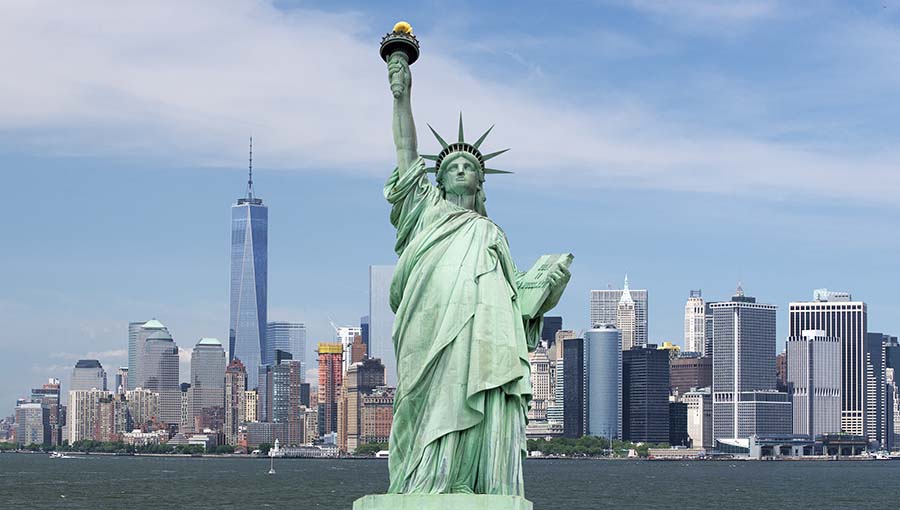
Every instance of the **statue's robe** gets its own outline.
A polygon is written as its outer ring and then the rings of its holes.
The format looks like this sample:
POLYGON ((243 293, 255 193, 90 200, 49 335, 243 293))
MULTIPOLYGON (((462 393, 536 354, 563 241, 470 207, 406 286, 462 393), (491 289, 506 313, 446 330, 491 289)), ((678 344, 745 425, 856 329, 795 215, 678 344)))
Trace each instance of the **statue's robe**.
POLYGON ((400 256, 391 285, 390 301, 396 315, 392 335, 397 361, 399 381, 395 398, 389 460, 391 493, 470 493, 523 495, 522 459, 526 452, 525 429, 527 407, 531 397, 529 350, 533 350, 540 335, 541 319, 524 320, 517 302, 517 273, 504 232, 487 217, 448 202, 426 177, 424 161, 420 158, 407 169, 395 169, 385 186, 385 197, 392 206, 391 221, 397 230, 396 251, 400 256))

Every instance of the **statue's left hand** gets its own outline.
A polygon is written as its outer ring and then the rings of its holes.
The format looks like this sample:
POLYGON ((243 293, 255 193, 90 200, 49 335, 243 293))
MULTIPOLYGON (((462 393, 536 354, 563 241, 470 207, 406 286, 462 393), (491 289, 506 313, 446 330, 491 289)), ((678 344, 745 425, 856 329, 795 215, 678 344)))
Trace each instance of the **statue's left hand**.
POLYGON ((551 290, 540 310, 540 315, 544 315, 554 308, 558 303, 570 279, 571 274, 568 268, 560 263, 549 275, 551 290))

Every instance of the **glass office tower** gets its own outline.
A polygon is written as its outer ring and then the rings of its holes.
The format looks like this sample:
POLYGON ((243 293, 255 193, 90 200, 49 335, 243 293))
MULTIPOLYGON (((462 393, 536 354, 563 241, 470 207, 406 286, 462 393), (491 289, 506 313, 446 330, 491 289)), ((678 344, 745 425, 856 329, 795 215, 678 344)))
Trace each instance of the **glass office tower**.
MULTIPOLYGON (((229 350, 229 360, 240 359, 247 368, 248 373, 255 373, 258 366, 262 364, 271 364, 265 338, 267 319, 267 234, 268 212, 261 199, 253 197, 252 178, 248 183, 247 197, 238 199, 232 207, 232 233, 229 350)), ((257 378, 248 378, 248 389, 254 389, 257 385, 257 378)))

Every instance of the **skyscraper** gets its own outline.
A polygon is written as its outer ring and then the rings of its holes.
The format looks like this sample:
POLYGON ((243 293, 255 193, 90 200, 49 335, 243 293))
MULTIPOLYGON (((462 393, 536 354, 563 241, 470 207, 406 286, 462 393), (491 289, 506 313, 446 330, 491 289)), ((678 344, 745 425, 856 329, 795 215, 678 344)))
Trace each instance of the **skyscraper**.
POLYGON ((548 351, 548 356, 550 363, 550 388, 551 400, 548 404, 547 415, 548 422, 558 425, 564 425, 564 394, 565 390, 564 377, 564 353, 563 344, 566 339, 575 338, 577 334, 572 330, 561 330, 556 333, 554 344, 548 351))
POLYGON ((41 388, 33 388, 31 394, 31 403, 38 403, 47 410, 47 426, 44 431, 45 438, 44 443, 54 445, 61 444, 63 438, 61 433, 64 422, 64 416, 62 413, 60 383, 59 379, 54 378, 50 378, 47 383, 44 383, 41 388))
POLYGON ((347 371, 343 387, 343 413, 344 422, 340 428, 344 431, 346 451, 352 452, 356 450, 364 436, 362 417, 362 410, 363 398, 374 391, 378 387, 384 387, 384 364, 378 359, 369 358, 363 361, 352 364, 347 371))
POLYGON ((179 379, 179 363, 178 348, 167 330, 157 330, 145 339, 139 358, 139 372, 141 380, 137 382, 136 387, 150 390, 159 394, 159 420, 170 426, 178 426, 181 422, 181 391, 179 379))
POLYGON ((216 430, 221 429, 221 422, 216 418, 223 414, 225 398, 225 379, 226 359, 224 348, 219 340, 214 338, 201 338, 195 346, 190 361, 192 402, 191 418, 192 424, 196 427, 197 419, 200 418, 199 431, 206 427, 216 430))
POLYGON ((128 367, 118 367, 115 377, 115 385, 114 392, 118 394, 123 394, 127 391, 128 387, 128 367))
POLYGON ((622 439, 622 360, 621 337, 620 331, 610 324, 599 324, 584 333, 587 355, 587 368, 588 434, 610 438, 622 439))
POLYGON ((225 422, 224 429, 226 442, 230 445, 236 445, 238 441, 238 433, 240 425, 246 421, 245 404, 247 382, 247 372, 241 360, 232 360, 225 369, 225 422))
POLYGON ((544 316, 542 325, 541 336, 541 340, 548 348, 552 346, 555 341, 556 332, 561 330, 563 325, 563 318, 560 316, 544 316))
POLYGON ((683 395, 693 389, 700 388, 711 387, 712 383, 712 357, 703 356, 699 357, 695 356, 682 356, 670 360, 670 378, 669 383, 671 395, 677 400, 680 400, 683 395))
POLYGON ((271 352, 269 358, 274 359, 274 354, 275 350, 279 350, 290 353, 293 361, 300 362, 303 367, 306 368, 306 350, 307 332, 305 324, 301 322, 272 321, 267 323, 266 334, 266 342, 271 352))
POLYGON ((352 354, 351 349, 354 342, 357 337, 361 337, 362 332, 361 327, 355 326, 340 326, 335 328, 336 335, 335 340, 343 345, 343 365, 342 370, 346 373, 351 363, 352 354))
POLYGON ((825 289, 816 289, 814 293, 814 300, 809 302, 793 302, 789 304, 789 337, 800 337, 803 330, 823 330, 826 337, 838 337, 841 342, 842 375, 841 392, 842 403, 841 430, 849 434, 862 435, 866 434, 865 397, 865 340, 867 329, 867 305, 860 301, 853 301, 849 293, 841 292, 830 292, 825 289))
MULTIPOLYGON (((616 323, 618 306, 624 292, 624 289, 590 290, 590 325, 602 323, 614 324, 617 328, 622 329, 620 325, 616 323)), ((629 293, 634 303, 635 318, 634 333, 634 345, 646 345, 648 341, 648 319, 649 315, 648 304, 648 290, 629 289, 629 293)), ((625 344, 625 336, 623 332, 623 348, 625 344)))
POLYGON ((687 352, 695 352, 701 355, 708 355, 705 351, 706 337, 706 333, 705 304, 700 290, 691 290, 685 306, 684 317, 684 347, 687 352))
POLYGON ((835 337, 827 337, 823 330, 803 330, 800 337, 789 337, 786 345, 787 351, 787 387, 791 390, 793 433, 807 435, 814 439, 816 435, 840 433, 841 399, 841 357, 840 340, 835 337))
POLYGON ((47 432, 49 428, 49 410, 39 403, 21 402, 16 407, 15 411, 16 429, 16 441, 21 446, 36 444, 36 445, 49 444, 47 432))
POLYGON ((77 441, 94 439, 99 416, 98 414, 100 401, 108 398, 112 395, 106 391, 97 389, 89 390, 71 390, 69 393, 67 409, 67 438, 70 445, 77 441))
POLYGON ((551 399, 550 386, 550 362, 547 353, 547 349, 539 344, 534 351, 529 354, 529 359, 531 366, 530 378, 532 387, 532 397, 531 404, 528 411, 528 418, 530 422, 539 421, 543 421, 547 419, 547 407, 551 399))
POLYGON ((712 438, 712 406, 711 389, 708 387, 685 392, 681 399, 683 403, 687 404, 687 428, 692 448, 710 448, 714 446, 712 438))
POLYGON ((581 437, 587 433, 589 424, 589 417, 587 413, 587 387, 588 381, 584 343, 584 338, 568 338, 563 341, 560 347, 564 350, 563 361, 564 386, 563 397, 563 437, 574 438, 581 437))
POLYGON ((739 284, 737 290, 731 301, 714 303, 711 307, 713 318, 713 439, 738 438, 747 438, 754 434, 791 433, 790 403, 786 394, 775 391, 776 305, 756 303, 756 299, 745 295, 739 284))
POLYGON ((337 405, 342 383, 342 360, 343 346, 338 343, 318 343, 318 350, 318 397, 317 401, 318 409, 318 436, 322 437, 333 432, 337 432, 338 421, 337 405))
MULTIPOLYGON (((265 338, 267 319, 267 256, 268 210, 261 199, 254 197, 252 183, 252 144, 251 140, 251 164, 246 197, 238 199, 232 207, 231 270, 230 301, 229 360, 240 359, 249 373, 256 373, 259 365, 273 363, 271 356, 275 351, 268 349, 265 338)), ((256 378, 252 377, 247 381, 252 389, 258 385, 256 378)))
POLYGON ((126 409, 128 416, 129 429, 139 428, 143 430, 149 429, 153 423, 158 422, 159 408, 159 394, 150 390, 143 389, 125 391, 126 405, 126 409))
POLYGON ((139 382, 143 380, 140 374, 141 360, 140 358, 143 352, 143 344, 150 335, 159 331, 167 332, 166 328, 159 320, 153 319, 143 322, 129 322, 129 346, 128 344, 129 376, 127 382, 127 390, 133 390, 139 386, 139 382))
POLYGON ((74 367, 70 383, 70 390, 85 390, 96 389, 105 391, 107 388, 107 375, 105 371, 98 360, 79 360, 74 367))
POLYGON ((134 321, 128 323, 128 367, 132 380, 126 382, 125 390, 134 390, 134 380, 137 376, 138 354, 139 345, 138 341, 141 328, 149 321, 134 321))
POLYGON ((637 337, 637 328, 636 305, 631 296, 628 284, 628 280, 626 276, 622 295, 616 309, 616 317, 615 326, 620 331, 622 348, 624 350, 630 350, 632 347, 646 345, 646 340, 641 344, 637 337))
POLYGON ((392 333, 394 314, 390 305, 390 288, 395 266, 391 265, 372 265, 369 271, 369 342, 367 351, 370 357, 381 359, 385 366, 385 374, 387 385, 397 386, 397 377, 396 358, 393 346, 392 333))
POLYGON ((884 334, 867 332, 865 340, 865 382, 866 434, 868 438, 877 442, 883 449, 886 442, 885 431, 886 419, 885 396, 885 364, 884 334))
POLYGON ((291 359, 289 353, 285 353, 285 357, 279 356, 283 351, 276 352, 277 364, 272 367, 272 414, 271 421, 275 423, 283 423, 287 425, 286 435, 280 439, 285 446, 302 444, 302 416, 300 411, 301 395, 301 362, 291 359))
POLYGON ((667 351, 658 349, 656 345, 650 344, 644 346, 637 346, 623 352, 622 374, 623 386, 623 439, 635 442, 652 442, 663 443, 669 441, 670 428, 669 391, 669 357, 667 351))

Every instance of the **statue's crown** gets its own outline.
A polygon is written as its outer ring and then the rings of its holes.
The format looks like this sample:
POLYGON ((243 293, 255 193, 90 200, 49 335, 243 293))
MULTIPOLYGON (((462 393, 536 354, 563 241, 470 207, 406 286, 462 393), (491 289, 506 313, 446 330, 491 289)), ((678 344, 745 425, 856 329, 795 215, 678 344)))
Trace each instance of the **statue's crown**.
POLYGON ((487 154, 482 154, 479 148, 493 128, 493 125, 476 141, 471 144, 464 140, 464 133, 462 115, 460 112, 459 121, 458 142, 448 144, 429 124, 428 127, 442 147, 440 153, 436 155, 421 155, 425 159, 434 161, 435 165, 426 169, 427 171, 436 173, 440 170, 443 160, 451 154, 461 152, 471 154, 479 163, 484 174, 508 174, 513 172, 494 169, 485 167, 485 161, 489 160, 509 150, 510 149, 506 149, 487 154))

